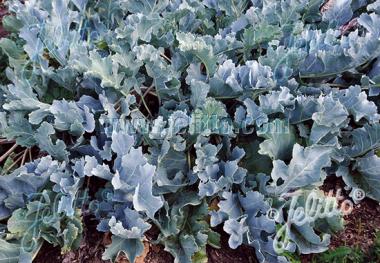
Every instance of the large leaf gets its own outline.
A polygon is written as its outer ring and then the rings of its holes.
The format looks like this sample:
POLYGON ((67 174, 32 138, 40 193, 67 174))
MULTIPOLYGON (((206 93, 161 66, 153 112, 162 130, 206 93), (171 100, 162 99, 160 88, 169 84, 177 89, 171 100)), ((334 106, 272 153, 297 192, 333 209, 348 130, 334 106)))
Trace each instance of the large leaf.
POLYGON ((274 182, 271 186, 271 191, 279 195, 289 192, 290 190, 294 190, 315 184, 320 184, 326 176, 323 168, 330 166, 331 162, 330 158, 331 148, 322 146, 313 146, 305 148, 296 143, 293 148, 292 158, 288 166, 283 160, 273 160, 273 169, 271 175, 274 182))
POLYGON ((55 131, 52 125, 46 122, 43 122, 40 127, 40 128, 37 129, 37 132, 34 137, 37 142, 38 143, 40 148, 45 151, 59 160, 66 160, 68 157, 68 152, 66 151, 66 147, 65 143, 61 140, 57 139, 55 143, 53 141, 51 137, 51 135, 55 135, 55 131))
POLYGON ((52 174, 57 172, 61 172, 62 169, 57 161, 52 161, 51 157, 43 157, 20 168, 8 175, 1 176, 0 179, 1 184, 0 189, 0 219, 8 218, 15 209, 24 207, 26 201, 25 197, 38 192, 47 182, 52 174))
POLYGON ((365 125, 364 127, 356 129, 351 132, 352 138, 352 145, 351 147, 347 147, 347 151, 350 156, 352 157, 356 157, 361 156, 368 152, 372 150, 375 150, 380 147, 380 125, 378 122, 377 124, 371 125, 365 125))
POLYGON ((291 152, 293 148, 294 143, 296 142, 294 129, 285 121, 277 119, 272 122, 268 123, 268 125, 264 125, 258 132, 258 136, 264 137, 266 140, 260 144, 260 148, 259 153, 261 154, 270 156, 273 159, 278 159, 285 160, 289 157, 291 152))
POLYGON ((190 54, 195 58, 199 60, 204 64, 209 75, 213 75, 216 69, 216 59, 213 53, 212 46, 207 45, 205 40, 190 33, 176 33, 176 37, 179 43, 179 48, 182 52, 186 52, 190 54))
POLYGON ((379 190, 380 178, 379 168, 380 164, 380 159, 376 154, 370 153, 362 158, 358 158, 355 163, 355 167, 356 171, 351 172, 345 167, 341 167, 338 174, 343 176, 344 181, 349 187, 353 188, 353 195, 358 188, 365 192, 367 196, 378 201, 380 200, 380 194, 379 190))

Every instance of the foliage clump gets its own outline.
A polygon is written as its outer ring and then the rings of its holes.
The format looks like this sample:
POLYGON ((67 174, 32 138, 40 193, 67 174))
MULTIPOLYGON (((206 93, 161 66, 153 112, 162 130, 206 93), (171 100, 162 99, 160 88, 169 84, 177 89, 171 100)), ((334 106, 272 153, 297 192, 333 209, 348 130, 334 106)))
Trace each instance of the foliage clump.
POLYGON ((309 195, 313 195, 324 205, 337 201, 318 190, 328 176, 341 176, 352 193, 360 189, 370 198, 380 201, 380 117, 379 113, 380 75, 380 1, 354 0, 331 1, 283 0, 182 0, 36 0, 30 1, 8 0, 10 14, 2 22, 11 35, 0 40, 1 59, 8 64, 1 77, 0 102, 1 135, 23 147, 37 147, 46 156, 24 165, 9 174, 0 177, 0 218, 9 221, 2 227, 0 255, 11 262, 30 261, 44 240, 62 247, 63 251, 77 247, 82 232, 80 208, 99 219, 98 231, 112 232, 112 241, 102 258, 115 260, 122 250, 132 262, 143 251, 143 235, 153 227, 159 230, 157 241, 181 263, 204 260, 206 244, 219 248, 219 235, 214 228, 220 224, 229 236, 228 246, 236 248, 243 244, 253 247, 259 262, 287 262, 288 253, 310 254, 327 251, 331 233, 342 228, 342 214, 333 214, 298 224, 287 224, 293 210, 304 207, 309 195), (83 198, 95 176, 103 183, 96 193, 83 198), (23 224, 31 218, 37 219, 32 238, 23 224), (280 252, 276 247, 278 230, 285 229, 281 239, 287 241, 280 252), (36 242, 26 249, 24 240, 36 242), (278 211, 274 218, 270 217, 272 211, 278 211), (299 192, 298 200, 290 198, 299 192))

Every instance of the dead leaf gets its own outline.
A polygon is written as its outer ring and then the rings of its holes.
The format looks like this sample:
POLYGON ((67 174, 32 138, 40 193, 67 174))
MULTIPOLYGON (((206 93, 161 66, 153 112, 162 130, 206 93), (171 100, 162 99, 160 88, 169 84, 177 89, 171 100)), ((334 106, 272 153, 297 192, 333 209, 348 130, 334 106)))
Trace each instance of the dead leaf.
MULTIPOLYGON (((150 246, 148 242, 144 242, 144 249, 142 255, 136 258, 135 263, 144 263, 145 259, 149 252, 150 248, 150 246)), ((118 259, 117 258, 116 263, 129 263, 129 260, 124 256, 126 255, 120 255, 118 259)))

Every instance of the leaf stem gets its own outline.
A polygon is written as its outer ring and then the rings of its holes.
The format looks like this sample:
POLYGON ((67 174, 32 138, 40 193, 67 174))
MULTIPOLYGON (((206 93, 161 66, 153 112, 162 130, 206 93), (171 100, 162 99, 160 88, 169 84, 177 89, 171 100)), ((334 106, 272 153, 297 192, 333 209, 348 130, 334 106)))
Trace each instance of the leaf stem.
POLYGON ((146 103, 146 102, 143 96, 141 96, 141 99, 145 108, 147 111, 150 117, 153 118, 153 116, 147 104, 146 103))
POLYGON ((0 157, 0 162, 4 161, 17 147, 19 145, 15 144, 9 149, 9 150, 0 157))
POLYGON ((0 139, 0 144, 8 144, 16 142, 14 140, 0 139))
POLYGON ((159 54, 164 58, 170 63, 172 63, 171 59, 167 57, 164 53, 159 54))
POLYGON ((10 166, 5 169, 2 173, 5 174, 11 170, 23 157, 24 156, 20 156, 17 160, 13 162, 10 166))
POLYGON ((24 153, 22 157, 21 164, 20 166, 23 166, 25 162, 26 156, 28 152, 28 149, 25 149, 24 153))
POLYGON ((191 156, 190 151, 189 149, 187 153, 187 156, 188 166, 190 170, 192 166, 191 163, 191 156))

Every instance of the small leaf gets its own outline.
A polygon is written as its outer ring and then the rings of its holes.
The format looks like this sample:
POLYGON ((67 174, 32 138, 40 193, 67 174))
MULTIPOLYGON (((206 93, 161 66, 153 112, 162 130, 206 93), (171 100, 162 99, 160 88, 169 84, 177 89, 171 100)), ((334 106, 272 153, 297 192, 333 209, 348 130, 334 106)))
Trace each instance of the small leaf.
POLYGON ((121 252, 125 253, 127 257, 130 262, 134 263, 136 258, 137 257, 142 254, 144 250, 144 246, 141 240, 137 239, 127 239, 121 238, 117 236, 112 236, 112 244, 108 245, 102 257, 103 260, 111 260, 112 262, 116 262, 115 261, 121 252))

